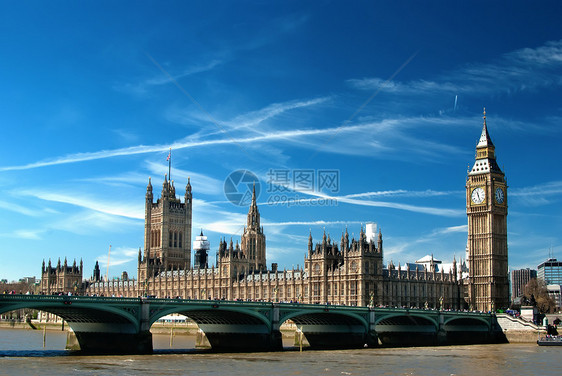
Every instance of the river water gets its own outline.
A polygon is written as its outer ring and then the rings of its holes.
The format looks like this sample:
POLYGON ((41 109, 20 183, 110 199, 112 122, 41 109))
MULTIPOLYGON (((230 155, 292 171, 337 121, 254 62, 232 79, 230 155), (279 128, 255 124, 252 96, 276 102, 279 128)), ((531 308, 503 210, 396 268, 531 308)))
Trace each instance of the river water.
POLYGON ((85 356, 63 350, 66 342, 66 332, 47 331, 45 348, 43 348, 43 332, 19 329, 0 329, 0 375, 109 375, 113 376, 130 375, 240 375, 247 376, 270 375, 423 375, 469 375, 473 376, 496 375, 561 375, 562 347, 540 347, 535 344, 517 344, 400 348, 385 348, 327 351, 291 351, 260 353, 213 354, 194 351, 194 337, 180 335, 172 337, 172 345, 170 350, 170 335, 153 335, 155 354, 132 356, 85 356))

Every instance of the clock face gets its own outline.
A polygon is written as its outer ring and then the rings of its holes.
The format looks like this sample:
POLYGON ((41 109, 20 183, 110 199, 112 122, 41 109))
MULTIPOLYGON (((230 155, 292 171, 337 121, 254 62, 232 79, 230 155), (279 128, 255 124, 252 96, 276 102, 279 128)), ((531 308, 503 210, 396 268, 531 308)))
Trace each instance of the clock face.
POLYGON ((505 199, 505 195, 503 189, 501 188, 497 188, 495 192, 495 199, 498 204, 503 204, 505 199))
POLYGON ((485 196, 485 192, 483 188, 479 187, 473 190, 471 195, 471 199, 474 204, 481 204, 483 201, 484 203, 485 196))

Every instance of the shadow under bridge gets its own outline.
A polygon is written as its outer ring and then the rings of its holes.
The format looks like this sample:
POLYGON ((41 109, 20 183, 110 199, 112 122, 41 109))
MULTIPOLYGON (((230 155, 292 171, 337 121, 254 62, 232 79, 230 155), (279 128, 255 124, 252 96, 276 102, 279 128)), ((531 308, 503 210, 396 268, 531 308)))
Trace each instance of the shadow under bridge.
POLYGON ((439 325, 437 317, 432 317, 427 314, 423 315, 417 313, 403 312, 389 313, 378 316, 376 321, 375 330, 382 345, 387 346, 407 346, 430 345, 438 345, 438 340, 437 336, 439 329, 439 325))
POLYGON ((275 314, 272 304, 248 303, 243 305, 239 303, 223 301, 191 301, 187 304, 182 303, 174 304, 167 301, 162 306, 152 300, 150 314, 150 325, 163 316, 173 313, 178 313, 186 316, 195 322, 199 328, 205 335, 213 351, 273 351, 282 349, 282 339, 280 331, 274 324, 275 314))
POLYGON ((338 307, 318 306, 309 306, 305 308, 297 306, 291 307, 283 307, 280 316, 281 323, 289 320, 293 321, 297 328, 306 338, 312 349, 333 349, 362 348, 366 346, 374 346, 377 344, 376 335, 370 328, 370 316, 369 311, 364 309, 355 311, 350 306, 343 309, 338 309, 338 307))
POLYGON ((33 309, 50 313, 61 317, 73 331, 75 335, 81 350, 90 353, 123 353, 140 354, 152 352, 152 337, 150 333, 141 329, 141 306, 138 299, 99 298, 60 296, 16 295, 12 296, 2 296, 0 304, 0 313, 22 309, 33 309))

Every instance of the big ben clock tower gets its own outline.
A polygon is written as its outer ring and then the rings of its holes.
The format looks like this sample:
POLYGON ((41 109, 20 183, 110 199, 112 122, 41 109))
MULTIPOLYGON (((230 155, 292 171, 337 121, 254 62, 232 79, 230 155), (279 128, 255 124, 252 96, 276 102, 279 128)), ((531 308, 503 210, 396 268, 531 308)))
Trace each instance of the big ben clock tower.
POLYGON ((476 154, 474 166, 468 174, 466 186, 466 204, 468 220, 468 240, 467 249, 468 255, 469 277, 467 282, 469 306, 476 310, 487 311, 508 307, 509 303, 507 228, 507 183, 504 174, 496 163, 495 148, 488 133, 486 121, 486 112, 484 108, 484 120, 482 132, 476 148, 476 154))

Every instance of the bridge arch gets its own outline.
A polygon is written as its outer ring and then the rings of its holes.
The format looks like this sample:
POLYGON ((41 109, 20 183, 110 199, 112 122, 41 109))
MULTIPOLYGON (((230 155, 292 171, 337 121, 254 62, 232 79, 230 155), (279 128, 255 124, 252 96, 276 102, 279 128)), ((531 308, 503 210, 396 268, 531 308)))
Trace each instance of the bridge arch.
POLYGON ((213 304, 206 307, 199 306, 195 307, 187 307, 183 304, 159 310, 150 316, 149 321, 149 326, 151 326, 160 318, 170 314, 177 313, 187 316, 198 324, 209 323, 213 322, 217 324, 222 323, 227 324, 236 321, 245 321, 249 323, 264 325, 269 331, 271 328, 270 320, 263 316, 263 314, 255 311, 237 307, 219 306, 213 307, 213 304))
POLYGON ((457 327, 461 326, 466 327, 470 327, 474 329, 480 328, 480 331, 486 330, 486 331, 491 329, 491 321, 486 317, 447 317, 444 321, 443 325, 447 328, 448 327, 457 327))
POLYGON ((437 315, 430 315, 426 312, 422 313, 414 312, 397 312, 382 314, 375 317, 375 330, 382 345, 387 346, 407 346, 434 345, 438 344, 438 338, 439 324, 437 315))
POLYGON ((491 317, 479 317, 463 316, 461 317, 448 317, 442 326, 441 341, 450 344, 458 344, 485 343, 489 342, 493 339, 492 330, 492 322, 491 317))
POLYGON ((282 348, 280 332, 273 330, 272 320, 273 308, 272 303, 245 303, 225 301, 185 301, 181 300, 174 303, 167 300, 151 300, 146 301, 150 306, 150 314, 148 321, 150 326, 160 318, 171 313, 178 313, 186 316, 193 320, 206 337, 214 351, 262 351, 282 348))
POLYGON ((340 310, 328 308, 319 308, 307 306, 306 308, 302 307, 295 309, 293 308, 280 313, 279 325, 289 320, 293 321, 297 327, 304 335, 312 348, 360 348, 371 341, 369 337, 370 331, 368 318, 354 312, 340 310))
POLYGON ((280 325, 288 320, 292 320, 294 322, 298 321, 311 320, 313 321, 316 318, 321 321, 323 319, 329 319, 332 317, 341 317, 349 320, 349 323, 354 325, 359 324, 363 325, 367 331, 369 328, 369 324, 368 320, 364 317, 360 315, 353 312, 340 312, 332 310, 327 309, 326 311, 314 312, 311 313, 310 309, 302 309, 286 313, 282 318, 282 322, 280 319, 280 325))
POLYGON ((0 312, 4 312, 26 308, 39 310, 54 314, 64 319, 73 331, 82 351, 94 353, 148 353, 152 351, 151 333, 141 331, 141 308, 139 299, 69 296, 21 295, 12 297, 8 296, 1 297, 0 312))
POLYGON ((376 315, 375 323, 378 327, 378 325, 395 325, 399 323, 401 324, 408 325, 427 326, 431 325, 434 329, 438 331, 439 325, 437 317, 431 317, 426 314, 418 313, 409 313, 399 312, 397 313, 388 314, 380 315, 376 315))
POLYGON ((102 305, 91 302, 77 301, 70 299, 57 299, 52 301, 46 300, 37 301, 31 300, 26 300, 14 301, 13 303, 0 305, 0 313, 24 309, 33 309, 54 314, 64 319, 73 330, 82 323, 89 323, 91 324, 103 322, 112 323, 126 323, 131 325, 132 331, 138 331, 138 319, 131 310, 124 310, 123 308, 110 305, 102 305))

